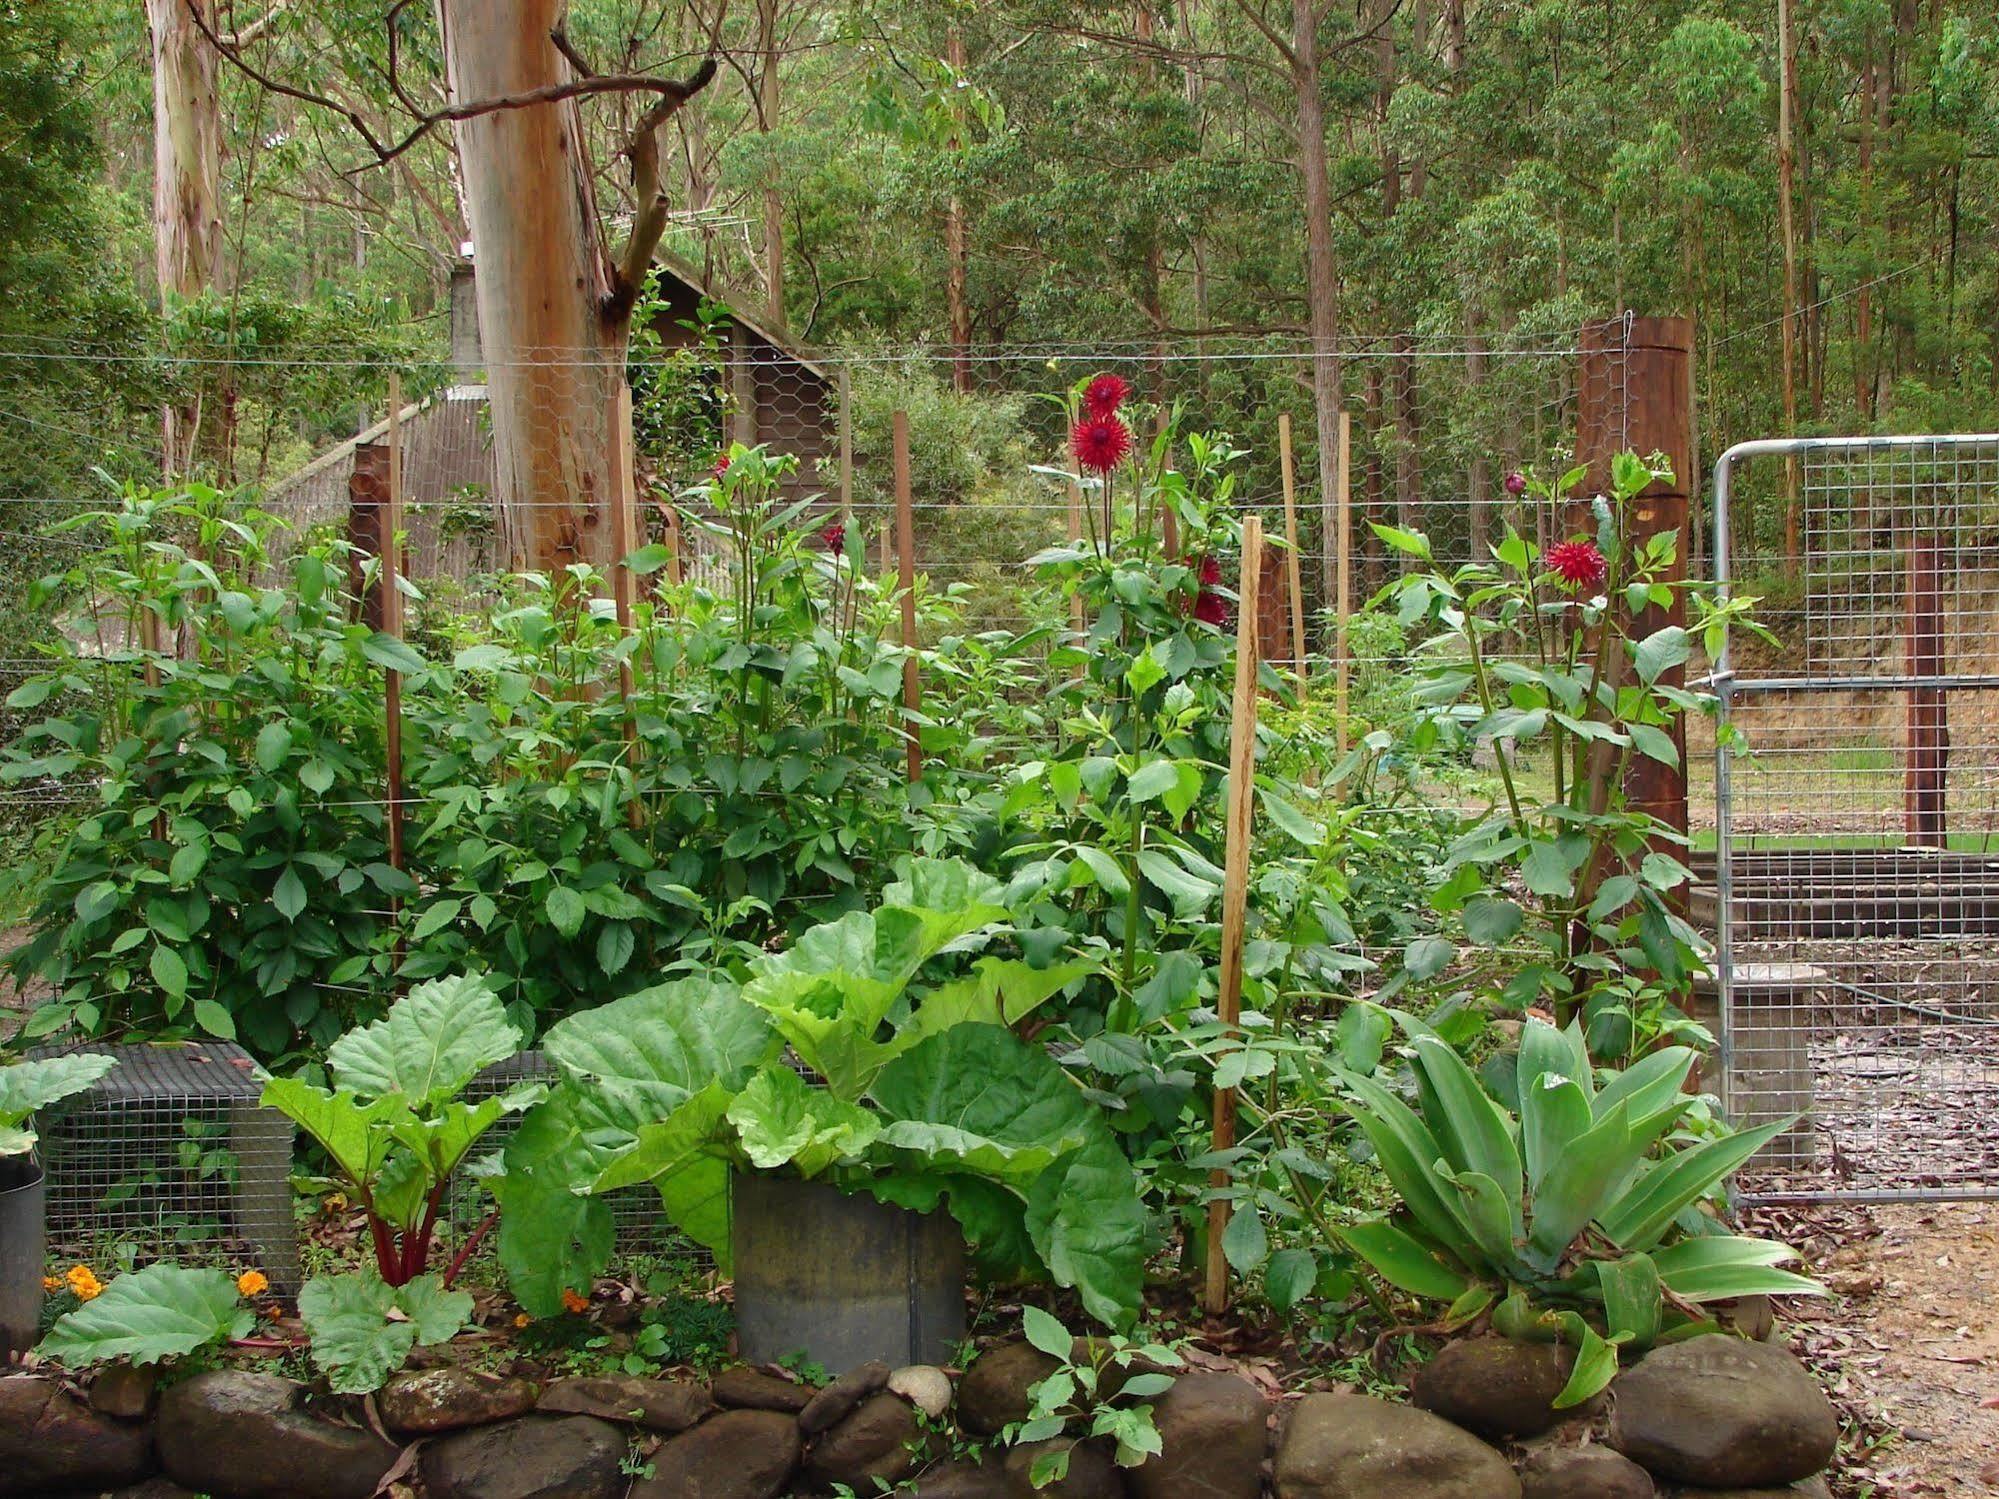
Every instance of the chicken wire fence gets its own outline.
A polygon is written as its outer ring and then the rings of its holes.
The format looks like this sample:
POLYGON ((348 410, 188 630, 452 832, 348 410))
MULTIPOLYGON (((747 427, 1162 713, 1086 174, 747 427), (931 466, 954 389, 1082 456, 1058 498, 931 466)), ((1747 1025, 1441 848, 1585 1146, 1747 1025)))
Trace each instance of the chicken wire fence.
MULTIPOLYGON (((952 359, 933 349, 810 355, 745 327, 721 340, 639 348, 619 366, 566 353, 503 369, 481 360, 399 365, 332 352, 311 360, 242 357, 174 366, 170 394, 193 417, 194 451, 232 506, 277 516, 291 540, 332 534, 379 551, 393 457, 403 510, 403 571, 425 596, 477 612, 484 576, 547 553, 550 537, 581 560, 612 561, 613 395, 620 381, 631 387, 640 541, 670 541, 689 580, 725 593, 726 558, 704 541, 701 482, 731 443, 764 444, 799 460, 779 499, 806 502, 804 524, 858 527, 870 562, 891 579, 898 565, 891 414, 909 416, 914 569, 931 598, 947 597, 964 629, 1016 632, 1067 625, 1067 611, 1024 562, 1071 535, 1076 512, 1066 486, 1035 467, 1067 464, 1065 411, 1047 397, 1099 372, 1122 374, 1136 391, 1128 414, 1142 443, 1169 420, 1182 432, 1221 432, 1238 451, 1236 509, 1262 515, 1269 538, 1297 538, 1297 611, 1284 549, 1272 551, 1260 619, 1263 653, 1282 662, 1346 647, 1358 690, 1397 673, 1403 642, 1379 631, 1336 631, 1344 541, 1347 603, 1358 608, 1398 564, 1368 529, 1372 520, 1428 532, 1445 566, 1474 556, 1508 524, 1548 541, 1553 515, 1508 496, 1500 481, 1514 466, 1564 464, 1582 439, 1607 453, 1624 445, 1626 321, 1577 337, 1493 337, 1476 345, 1408 336, 1345 339, 1333 354, 1348 421, 1330 486, 1321 483, 1311 350, 1219 340, 1095 348, 1035 348, 974 356, 971 399, 951 388, 952 359)), ((207 1240, 224 1251, 254 1250, 279 1272, 281 1229, 242 1208, 247 1118, 262 1112, 238 1097, 193 1105, 167 1089, 160 1104, 87 1101, 73 1112, 77 1201, 64 1210, 77 1235, 87 1228, 86 1196, 123 1243, 207 1240), (158 1182, 191 1169, 205 1185, 179 1210, 158 1182)), ((68 564, 91 542, 49 526, 113 496, 74 476, 0 481, 0 527, 16 552, 11 582, 68 564)), ((144 483, 161 468, 155 358, 95 352, 143 393, 125 412, 78 410, 62 424, 68 437, 95 450, 105 475, 144 483)), ((665 1235, 645 1194, 619 1194, 620 1255, 699 1255, 665 1235)), ((486 1208, 469 1183, 452 1196, 453 1227, 470 1234, 486 1208)), ((0 699, 44 659, 0 651, 0 699)), ((258 1135, 258 1183, 289 1157, 288 1128, 275 1143, 258 1135)), ((50 790, 0 792, 30 814, 53 804, 50 790)), ((120 641, 77 642, 121 671, 120 641)), ((47 418, 0 411, 0 428, 24 432, 47 418)))
POLYGON ((1718 672, 1723 721, 1745 737, 1717 759, 1715 887, 1725 1097, 1734 1113, 1752 1123, 1799 1117, 1755 1163, 1746 1190, 1767 1200, 1999 1198, 1999 1141, 1990 1124, 1999 1103, 1999 896, 1999 435, 1762 441, 1733 448, 1716 467, 1716 578, 1736 595, 1758 596, 1770 642, 1738 634, 1718 672), (1745 572, 1730 568, 1730 534, 1749 534, 1757 514, 1785 542, 1745 572))

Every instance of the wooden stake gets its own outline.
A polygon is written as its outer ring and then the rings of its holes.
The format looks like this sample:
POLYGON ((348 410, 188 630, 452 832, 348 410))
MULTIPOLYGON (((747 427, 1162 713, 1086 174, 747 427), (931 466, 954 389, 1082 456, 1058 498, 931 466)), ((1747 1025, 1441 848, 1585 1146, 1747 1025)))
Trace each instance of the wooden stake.
MULTIPOLYGON (((400 448, 402 399, 399 375, 388 376, 388 488, 379 571, 382 632, 400 641, 404 635, 404 614, 399 584, 401 539, 404 526, 403 468, 400 448)), ((391 867, 401 872, 405 867, 403 815, 404 787, 402 757, 402 674, 392 667, 385 672, 385 738, 388 805, 388 856, 391 867)))
POLYGON ((1286 537, 1288 547, 1287 576, 1290 604, 1291 655, 1296 674, 1298 698, 1302 706, 1307 696, 1309 650, 1305 633, 1298 521, 1296 506, 1292 428, 1289 413, 1279 415, 1279 445, 1286 537))
POLYGON ((902 642, 907 653, 903 664, 903 687, 908 779, 913 783, 922 779, 922 754, 916 717, 920 703, 919 673, 915 654, 917 639, 914 576, 913 500, 910 464, 908 413, 899 409, 892 414, 892 431, 898 564, 901 599, 902 642))
POLYGON ((838 425, 839 461, 840 523, 843 529, 852 523, 853 495, 853 442, 851 370, 843 365, 838 374, 837 398, 839 402, 838 425))
MULTIPOLYGON (((1072 479, 1068 486, 1068 531, 1071 545, 1080 548, 1083 538, 1083 499, 1080 484, 1072 479)), ((1086 629, 1085 602, 1079 592, 1070 599, 1071 622, 1075 645, 1079 650, 1084 648, 1086 629)), ((1073 668, 1073 676, 1079 680, 1085 675, 1086 663, 1079 660, 1073 668)))
POLYGON ((1352 608, 1351 589, 1352 553, 1351 464, 1351 414, 1341 411, 1338 426, 1338 473, 1336 507, 1335 663, 1337 748, 1342 758, 1347 753, 1349 737, 1349 697, 1350 689, 1349 622, 1352 608))
MULTIPOLYGON (((614 559, 612 577, 614 610, 621 635, 629 639, 633 633, 637 578, 626 560, 639 549, 632 392, 621 378, 615 386, 610 461, 614 559)), ((622 728, 628 766, 634 782, 627 806, 627 825, 636 830, 642 823, 642 812, 637 786, 640 758, 634 703, 635 679, 631 653, 625 653, 619 660, 619 692, 624 711, 622 728)))
MULTIPOLYGON (((1256 638, 1257 595, 1263 552, 1262 521, 1253 514, 1244 520, 1237 627, 1237 658, 1232 709, 1219 989, 1217 1013, 1222 1026, 1234 1030, 1240 1019, 1254 792, 1258 668, 1256 638)), ((1228 1268, 1222 1245, 1231 1215, 1229 1199, 1216 1197, 1209 1204, 1205 1305, 1210 1316, 1220 1316, 1228 1306, 1228 1268)), ((1213 1101, 1212 1151, 1229 1150, 1235 1142, 1237 1090, 1216 1089, 1213 1101)), ((1211 1173, 1210 1186, 1221 1190, 1229 1185, 1230 1171, 1218 1167, 1211 1173)))

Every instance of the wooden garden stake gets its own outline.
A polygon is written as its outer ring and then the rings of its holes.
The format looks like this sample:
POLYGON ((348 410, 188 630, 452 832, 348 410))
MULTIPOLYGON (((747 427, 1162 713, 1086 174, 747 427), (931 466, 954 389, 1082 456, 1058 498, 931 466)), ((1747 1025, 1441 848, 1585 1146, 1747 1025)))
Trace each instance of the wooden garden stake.
MULTIPOLYGON (((1223 898, 1221 959, 1217 1013, 1222 1026, 1233 1031, 1240 1019, 1254 788, 1258 672, 1256 614, 1263 546, 1262 521, 1253 515, 1244 519, 1237 624, 1237 658, 1232 709, 1223 898)), ((1209 1203, 1205 1306, 1209 1316, 1220 1316, 1228 1306, 1228 1265, 1222 1249, 1231 1214, 1230 1200, 1218 1196, 1209 1203)), ((1231 1149, 1236 1138, 1237 1089, 1214 1091, 1212 1150, 1217 1153, 1231 1149)), ((1226 1167, 1211 1172, 1210 1187, 1225 1190, 1231 1177, 1226 1167)))
POLYGON ((893 412, 892 431, 898 563, 901 598, 902 641, 906 654, 903 666, 903 686, 908 780, 913 783, 922 778, 922 754, 916 718, 920 703, 919 673, 915 654, 917 642, 914 563, 913 502, 910 463, 908 414, 903 409, 893 412))
POLYGON ((1349 736, 1349 695, 1350 689, 1349 622, 1351 614, 1352 517, 1350 476, 1352 447, 1350 414, 1342 410, 1338 425, 1338 473, 1336 503, 1335 667, 1337 746, 1341 757, 1347 752, 1349 736))
MULTIPOLYGON (((401 538, 404 526, 403 470, 400 447, 402 398, 399 375, 391 374, 388 381, 388 491, 379 569, 382 633, 400 641, 404 636, 404 617, 399 583, 401 538)), ((392 667, 385 671, 385 738, 388 803, 387 836, 389 865, 398 871, 404 870, 402 730, 402 673, 392 667)))
MULTIPOLYGON (((614 610, 621 635, 628 639, 633 635, 636 579, 628 560, 639 548, 637 510, 632 392, 622 379, 616 383, 612 429, 611 486, 614 560, 612 574, 614 610)), ((624 712, 622 729, 627 763, 634 780, 627 806, 627 825, 636 830, 643 822, 637 787, 640 757, 634 705, 635 680, 631 654, 622 654, 619 664, 619 690, 624 712)))
MULTIPOLYGON (((1083 537, 1083 501, 1080 483, 1072 479, 1068 486, 1068 534, 1072 546, 1080 548, 1083 537)), ((1075 647, 1083 649, 1086 636, 1085 602, 1078 592, 1070 600, 1071 621, 1075 647)), ((1079 660, 1073 669, 1073 676, 1079 680, 1085 675, 1086 664, 1079 660)))
POLYGON ((1291 419, 1287 412, 1279 415, 1279 451, 1287 545, 1289 549, 1287 561, 1287 579, 1290 602, 1291 653, 1296 674, 1299 701, 1302 705, 1307 695, 1308 671, 1308 649, 1305 633, 1298 523, 1296 506, 1294 462, 1291 419))

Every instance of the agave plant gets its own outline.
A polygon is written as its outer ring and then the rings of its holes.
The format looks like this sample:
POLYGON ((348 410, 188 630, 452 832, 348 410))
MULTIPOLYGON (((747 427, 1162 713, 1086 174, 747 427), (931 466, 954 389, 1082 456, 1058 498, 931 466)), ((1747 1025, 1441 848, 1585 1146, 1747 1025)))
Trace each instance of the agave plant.
POLYGON ((1703 1306, 1755 1294, 1824 1294, 1819 1284, 1778 1266, 1797 1256, 1782 1244, 1728 1233, 1699 1206, 1719 1184, 1792 1121, 1694 1139, 1681 1126, 1695 1100, 1683 1091, 1697 1054, 1685 1046, 1659 1050, 1626 1069, 1596 1078, 1580 1026, 1561 1029, 1530 1019, 1517 1054, 1519 1114, 1507 1111, 1449 1044, 1414 1023, 1409 1057, 1418 1105, 1414 1109, 1376 1079, 1350 1074, 1348 1106, 1401 1199, 1400 1209, 1340 1231, 1347 1245, 1394 1287, 1451 1305, 1445 1321, 1458 1326, 1490 1311, 1495 1329, 1509 1335, 1572 1342, 1579 1356, 1557 1406, 1580 1404, 1610 1383, 1621 1349, 1716 1329, 1703 1306))

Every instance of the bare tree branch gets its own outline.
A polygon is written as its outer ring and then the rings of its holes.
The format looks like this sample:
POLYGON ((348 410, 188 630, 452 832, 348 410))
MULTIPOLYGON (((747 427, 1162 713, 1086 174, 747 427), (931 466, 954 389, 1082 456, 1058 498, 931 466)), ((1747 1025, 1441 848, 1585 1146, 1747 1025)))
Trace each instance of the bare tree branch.
POLYGON ((634 217, 607 310, 615 319, 629 312, 637 297, 669 218, 660 174, 659 128, 715 77, 718 66, 712 54, 675 92, 656 101, 637 122, 626 148, 633 165, 634 217))

